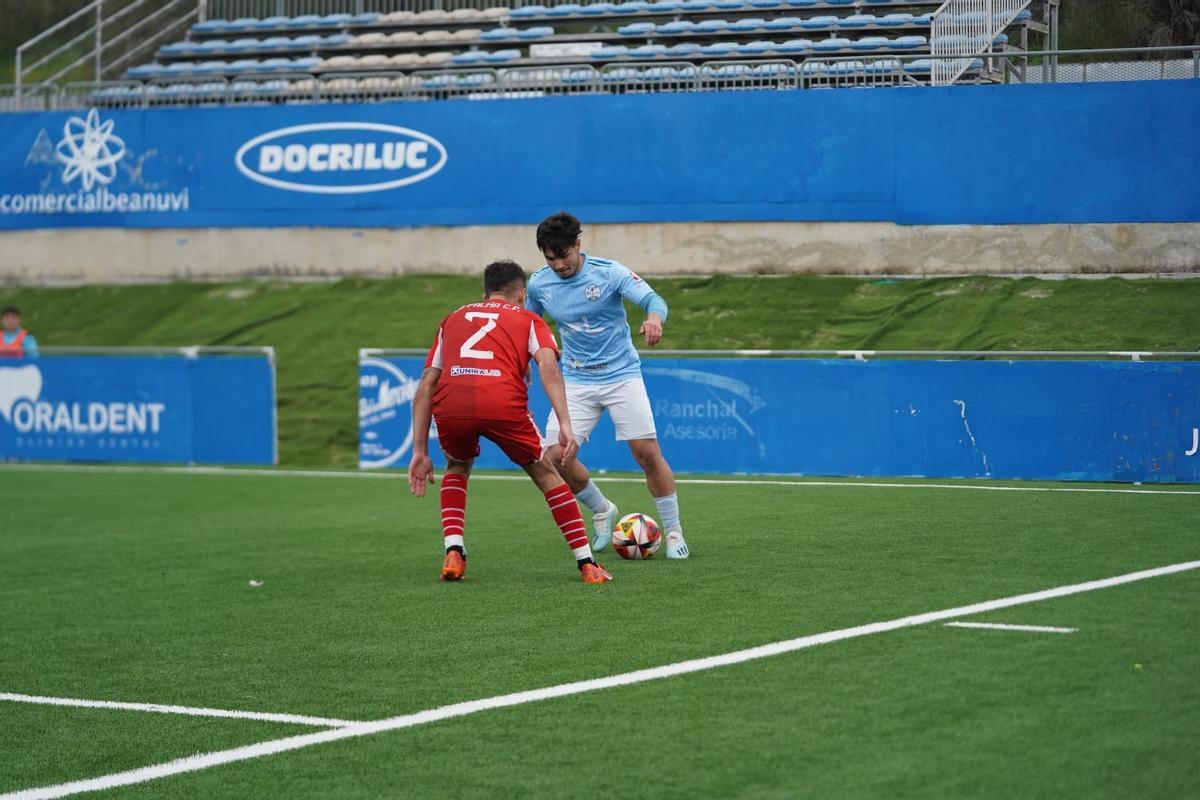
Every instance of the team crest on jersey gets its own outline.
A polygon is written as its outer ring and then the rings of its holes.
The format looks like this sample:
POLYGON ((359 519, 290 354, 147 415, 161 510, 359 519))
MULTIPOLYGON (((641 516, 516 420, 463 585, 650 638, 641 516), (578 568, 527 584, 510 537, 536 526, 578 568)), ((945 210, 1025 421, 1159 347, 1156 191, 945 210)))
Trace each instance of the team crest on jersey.
POLYGON ((594 284, 586 287, 584 291, 585 298, 589 301, 595 302, 601 298, 601 290, 600 286, 594 284))

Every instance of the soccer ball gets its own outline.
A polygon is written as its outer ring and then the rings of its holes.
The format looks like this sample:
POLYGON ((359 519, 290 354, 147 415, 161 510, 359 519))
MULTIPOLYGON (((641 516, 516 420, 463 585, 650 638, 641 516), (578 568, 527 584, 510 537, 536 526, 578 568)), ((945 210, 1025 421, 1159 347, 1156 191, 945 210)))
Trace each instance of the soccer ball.
POLYGON ((638 513, 632 513, 621 518, 612 534, 612 542, 615 550, 621 557, 634 560, 651 558, 661 545, 662 539, 658 523, 651 517, 638 513))

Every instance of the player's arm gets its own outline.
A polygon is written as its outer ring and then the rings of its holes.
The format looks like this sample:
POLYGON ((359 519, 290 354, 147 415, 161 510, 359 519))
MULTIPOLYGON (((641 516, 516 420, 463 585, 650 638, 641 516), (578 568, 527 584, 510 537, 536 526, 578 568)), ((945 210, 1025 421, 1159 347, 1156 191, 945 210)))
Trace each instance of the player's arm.
POLYGON ((558 354, 554 348, 544 347, 535 352, 534 357, 542 383, 559 423, 559 443, 563 449, 561 463, 565 465, 574 459, 578 449, 578 443, 574 436, 567 405, 564 380, 558 362, 558 354))
POLYGON ((432 461, 428 453, 429 435, 432 418, 432 398, 442 370, 435 367, 426 367, 423 371, 413 399, 412 414, 413 435, 412 454, 408 471, 411 492, 418 497, 424 496, 427 483, 435 483, 432 461))
POLYGON ((622 266, 623 273, 617 286, 621 296, 638 306, 647 313, 647 317, 640 327, 639 332, 644 338, 647 345, 653 347, 661 341, 663 333, 663 326, 668 316, 668 307, 664 300, 643 280, 631 271, 622 266))
POLYGON ((27 334, 23 344, 24 354, 26 358, 33 359, 37 359, 39 354, 37 341, 32 334, 27 334))

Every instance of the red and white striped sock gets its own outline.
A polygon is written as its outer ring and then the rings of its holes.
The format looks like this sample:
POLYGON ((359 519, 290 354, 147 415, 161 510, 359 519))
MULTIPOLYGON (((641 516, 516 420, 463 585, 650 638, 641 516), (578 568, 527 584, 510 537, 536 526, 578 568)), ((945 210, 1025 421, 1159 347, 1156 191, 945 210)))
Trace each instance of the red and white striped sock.
POLYGON ((465 510, 467 495, 467 476, 453 473, 444 473, 440 493, 442 516, 442 527, 445 549, 455 546, 463 548, 465 556, 464 536, 465 532, 465 510))
POLYGON ((565 483, 545 493, 545 498, 556 523, 562 532, 565 539, 577 561, 593 558, 588 542, 586 528, 574 495, 565 483))

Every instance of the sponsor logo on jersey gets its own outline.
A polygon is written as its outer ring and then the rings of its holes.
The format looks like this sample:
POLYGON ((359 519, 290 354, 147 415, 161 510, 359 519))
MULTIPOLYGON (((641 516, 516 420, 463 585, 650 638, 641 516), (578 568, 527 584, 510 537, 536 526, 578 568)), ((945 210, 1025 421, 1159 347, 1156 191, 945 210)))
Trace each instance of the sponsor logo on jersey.
POLYGON ((331 122, 292 126, 264 133, 244 143, 237 152, 235 162, 238 170, 249 179, 274 188, 295 192, 326 194, 358 194, 394 189, 427 179, 443 169, 448 159, 446 148, 434 137, 419 131, 387 124, 359 122, 331 122))
POLYGON ((598 301, 601 296, 601 288, 597 285, 593 284, 586 287, 584 291, 584 295, 587 300, 593 302, 598 301))
POLYGON ((501 371, 497 369, 486 369, 456 365, 451 367, 450 372, 452 377, 463 376, 502 377, 501 371))

